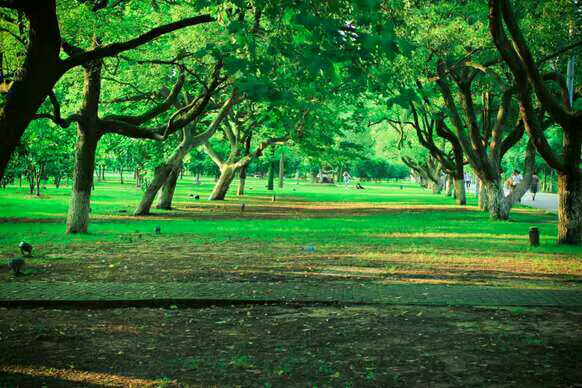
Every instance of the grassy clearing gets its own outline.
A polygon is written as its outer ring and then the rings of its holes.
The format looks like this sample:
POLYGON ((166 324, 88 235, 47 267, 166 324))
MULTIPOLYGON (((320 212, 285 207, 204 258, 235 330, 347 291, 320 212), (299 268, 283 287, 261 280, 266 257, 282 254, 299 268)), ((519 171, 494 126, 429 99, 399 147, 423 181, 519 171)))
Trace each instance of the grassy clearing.
MULTIPOLYGON (((341 187, 290 183, 275 192, 277 200, 273 203, 263 181, 251 180, 249 194, 242 199, 232 196, 222 202, 195 201, 190 194, 206 197, 211 189, 211 180, 198 187, 183 179, 176 192, 175 211, 157 211, 150 217, 134 217, 130 214, 141 193, 132 184, 98 183, 94 194, 91 230, 89 235, 69 236, 63 234, 68 189, 49 189, 43 198, 26 197, 23 190, 12 188, 0 194, 0 254, 7 258, 16 253, 15 246, 23 238, 35 244, 35 258, 29 261, 29 276, 25 281, 181 282, 217 280, 233 281, 248 280, 267 281, 275 279, 354 280, 500 285, 522 287, 578 287, 582 272, 581 247, 555 246, 556 220, 554 215, 526 208, 516 208, 510 221, 494 222, 473 206, 465 208, 456 207, 451 199, 433 195, 415 186, 395 184, 370 184, 365 191, 345 190, 341 187), (532 250, 528 245, 527 229, 535 225, 541 229, 543 246, 532 250), (161 226, 162 234, 156 237, 152 231, 157 224, 161 226), (245 213, 239 211, 242 201, 246 204, 245 213)), ((0 281, 15 281, 5 269, 0 274, 0 281)))

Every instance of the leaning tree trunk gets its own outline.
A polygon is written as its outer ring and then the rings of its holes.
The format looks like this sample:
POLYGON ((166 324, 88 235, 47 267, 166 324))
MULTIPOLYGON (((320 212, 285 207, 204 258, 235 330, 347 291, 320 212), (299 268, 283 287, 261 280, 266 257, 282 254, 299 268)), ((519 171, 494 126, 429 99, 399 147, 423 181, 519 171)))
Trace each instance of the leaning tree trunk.
POLYGON ((558 244, 580 244, 582 241, 582 180, 580 174, 574 170, 567 174, 558 174, 558 244))
POLYGON ((209 197, 209 200, 224 200, 230 186, 235 176, 237 169, 231 164, 225 164, 220 167, 220 176, 218 180, 215 185, 213 190, 209 197))
POLYGON ((173 169, 170 173, 163 186, 162 190, 157 206, 158 209, 169 210, 173 209, 171 207, 174 194, 177 183, 178 177, 180 173, 180 169, 173 169))
POLYGON ((152 205, 158 192, 163 185, 166 181, 170 174, 172 170, 172 166, 166 163, 164 165, 156 167, 153 180, 148 186, 142 197, 142 198, 137 208, 133 214, 137 216, 141 216, 149 214, 152 205))
POLYGON ((95 156, 98 140, 96 136, 88 136, 79 131, 79 134, 76 149, 76 161, 73 179, 72 194, 69 206, 66 228, 66 233, 70 234, 79 233, 86 233, 88 229, 88 225, 90 209, 90 199, 94 176, 95 164, 95 156))
POLYGON ((135 215, 140 216, 149 214, 152 205, 158 192, 166 182, 172 171, 176 170, 177 175, 179 172, 179 167, 183 159, 195 145, 191 144, 189 139, 184 139, 165 163, 155 169, 154 173, 154 177, 152 181, 148 186, 134 214, 135 215))

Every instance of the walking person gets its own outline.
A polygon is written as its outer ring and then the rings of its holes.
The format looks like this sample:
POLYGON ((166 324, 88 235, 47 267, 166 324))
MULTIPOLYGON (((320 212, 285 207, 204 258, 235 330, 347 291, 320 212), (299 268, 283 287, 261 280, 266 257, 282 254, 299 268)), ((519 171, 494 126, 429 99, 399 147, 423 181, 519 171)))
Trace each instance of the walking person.
POLYGON ((350 174, 346 171, 344 171, 343 176, 344 188, 347 189, 349 185, 351 178, 350 174))
POLYGON ((540 178, 535 174, 533 174, 531 180, 531 182, 530 191, 532 195, 532 201, 535 201, 535 198, 537 193, 539 189, 540 178))

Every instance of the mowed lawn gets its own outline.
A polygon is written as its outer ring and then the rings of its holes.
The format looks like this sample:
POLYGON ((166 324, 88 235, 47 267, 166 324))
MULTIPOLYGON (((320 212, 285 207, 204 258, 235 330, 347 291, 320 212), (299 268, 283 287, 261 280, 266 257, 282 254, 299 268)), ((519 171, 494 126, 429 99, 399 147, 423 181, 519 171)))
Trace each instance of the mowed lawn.
POLYGON ((23 239, 34 245, 34 257, 27 260, 25 276, 15 277, 4 264, 0 270, 0 302, 36 300, 35 306, 0 308, 0 384, 30 386, 90 385, 94 384, 156 386, 200 384, 204 385, 287 386, 488 385, 492 384, 569 386, 582 380, 579 355, 582 350, 580 304, 575 302, 582 291, 582 247, 556 246, 556 215, 516 206, 509 221, 495 222, 478 210, 473 196, 468 207, 456 207, 452 199, 431 193, 411 183, 364 183, 366 191, 287 180, 285 187, 268 193, 265 180, 249 179, 247 196, 235 197, 235 182, 226 201, 207 202, 213 181, 208 178, 198 187, 189 176, 179 182, 172 211, 154 210, 150 217, 131 216, 142 192, 130 182, 121 186, 114 176, 97 183, 92 200, 90 234, 70 236, 63 233, 70 187, 46 188, 40 198, 27 196, 27 188, 10 187, 0 192, 0 258, 18 257, 17 243, 23 239), (122 309, 107 302, 125 300, 171 300, 166 305, 122 309), (529 248, 527 234, 531 225, 541 228, 541 247, 529 248), (94 301, 78 307, 39 304, 50 301, 94 301), (555 297, 575 303, 552 304, 555 297), (549 295, 547 306, 537 303, 549 295), (158 225, 162 234, 153 233, 158 225))
MULTIPOLYGON (((154 210, 150 217, 132 217, 132 213, 142 193, 130 183, 121 185, 115 180, 97 183, 92 202, 90 234, 72 236, 63 234, 70 187, 48 188, 40 198, 27 196, 26 189, 10 188, 0 193, 0 254, 7 258, 17 254, 17 243, 25 239, 35 246, 35 258, 29 261, 27 282, 38 280, 148 282, 251 279, 348 279, 387 280, 412 282, 515 283, 519 286, 550 287, 578 287, 582 268, 582 247, 556 246, 556 216, 539 210, 515 208, 509 221, 491 221, 485 213, 477 210, 474 197, 467 208, 455 206, 452 199, 433 194, 412 184, 366 184, 364 190, 291 181, 273 194, 265 189, 265 181, 250 180, 248 193, 244 198, 236 197, 234 187, 226 201, 206 201, 212 186, 211 179, 196 187, 189 176, 180 181, 174 201, 175 211, 154 210), (532 226, 540 227, 542 245, 532 250, 528 244, 528 229, 532 226), (153 233, 158 224, 162 228, 159 236, 153 233)), ((1 271, 0 281, 14 281, 8 271, 1 271)))

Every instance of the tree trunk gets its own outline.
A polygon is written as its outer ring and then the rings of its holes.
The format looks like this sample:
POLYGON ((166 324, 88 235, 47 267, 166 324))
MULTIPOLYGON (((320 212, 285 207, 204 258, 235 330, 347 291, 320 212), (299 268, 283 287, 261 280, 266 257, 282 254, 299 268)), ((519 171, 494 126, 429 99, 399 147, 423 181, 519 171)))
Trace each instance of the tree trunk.
POLYGON ((76 233, 86 233, 88 229, 88 224, 90 209, 90 197, 94 182, 95 162, 95 156, 98 142, 100 137, 98 125, 98 110, 101 87, 101 77, 102 61, 95 61, 83 66, 84 70, 84 95, 83 104, 77 128, 78 135, 76 149, 72 194, 68 211, 66 230, 67 234, 76 233))
POLYGON ((201 175, 200 168, 199 168, 196 173, 196 179, 195 183, 196 185, 200 185, 201 183, 201 175))
POLYGON ((268 181, 267 186, 267 190, 271 191, 274 190, 274 178, 275 170, 276 166, 275 165, 276 163, 274 159, 271 159, 269 168, 268 181))
POLYGON ((487 212, 489 211, 489 197, 487 192, 487 188, 482 179, 478 179, 478 208, 484 211, 487 212))
POLYGON ((279 188, 283 188, 284 186, 284 153, 281 151, 279 163, 279 188))
POLYGON ((430 180, 428 185, 431 190, 433 194, 439 194, 442 190, 442 181, 441 183, 439 179, 435 182, 431 180, 430 180))
POLYGON ((466 205, 466 195, 464 178, 463 177, 454 179, 455 201, 457 205, 466 205))
POLYGON ((452 175, 448 174, 447 174, 446 178, 445 189, 445 195, 448 197, 455 196, 455 194, 454 187, 455 189, 454 182, 454 178, 452 175))
POLYGON ((173 169, 170 173, 164 184, 157 206, 158 209, 171 210, 171 208, 173 197, 177 183, 178 177, 180 173, 180 168, 176 169, 173 169))
POLYGON ((124 184, 123 172, 123 168, 122 168, 119 170, 120 174, 120 184, 124 184))
POLYGON ((26 15, 29 20, 29 38, 26 57, 23 66, 17 73, 7 95, 5 104, 0 112, 0 179, 2 179, 6 168, 13 152, 20 141, 21 137, 41 105, 51 91, 63 72, 59 58, 61 42, 58 22, 56 12, 56 0, 46 0, 30 6, 30 10, 26 11, 26 15))
POLYGON ((509 214, 511 207, 511 202, 507 200, 502 186, 500 182, 493 182, 487 184, 488 204, 488 210, 491 218, 498 220, 506 220, 509 218, 509 214))
POLYGON ((38 176, 37 174, 36 181, 36 196, 39 197, 40 197, 40 184, 42 176, 44 172, 44 165, 41 164, 39 167, 38 176))
POLYGON ((245 191, 247 164, 240 169, 239 174, 239 183, 237 193, 238 196, 243 196, 245 191))
POLYGON ((582 180, 579 173, 574 169, 567 174, 558 174, 558 244, 580 244, 582 241, 582 180))
POLYGON ((156 168, 154 173, 154 177, 152 181, 148 186, 142 197, 142 198, 137 208, 133 214, 137 216, 141 216, 149 214, 151 207, 158 192, 165 182, 171 173, 172 169, 168 164, 165 164, 156 168))
POLYGON ((189 142, 189 140, 183 140, 164 164, 156 168, 154 174, 154 178, 147 188, 143 195, 139 205, 133 215, 145 215, 149 214, 151 207, 156 196, 159 191, 165 183, 174 169, 178 175, 179 171, 179 167, 183 159, 190 151, 194 145, 189 143, 185 144, 185 142, 189 142))
POLYGON ((219 179, 215 185, 213 190, 209 197, 209 200, 224 200, 230 186, 236 174, 236 170, 233 165, 225 164, 220 168, 221 173, 219 179))
POLYGON ((73 178, 72 196, 70 201, 67 219, 66 231, 68 234, 81 233, 86 233, 88 229, 88 225, 90 208, 90 199, 93 182, 95 165, 95 155, 98 141, 96 137, 88 136, 79 131, 76 149, 76 160, 73 178))

